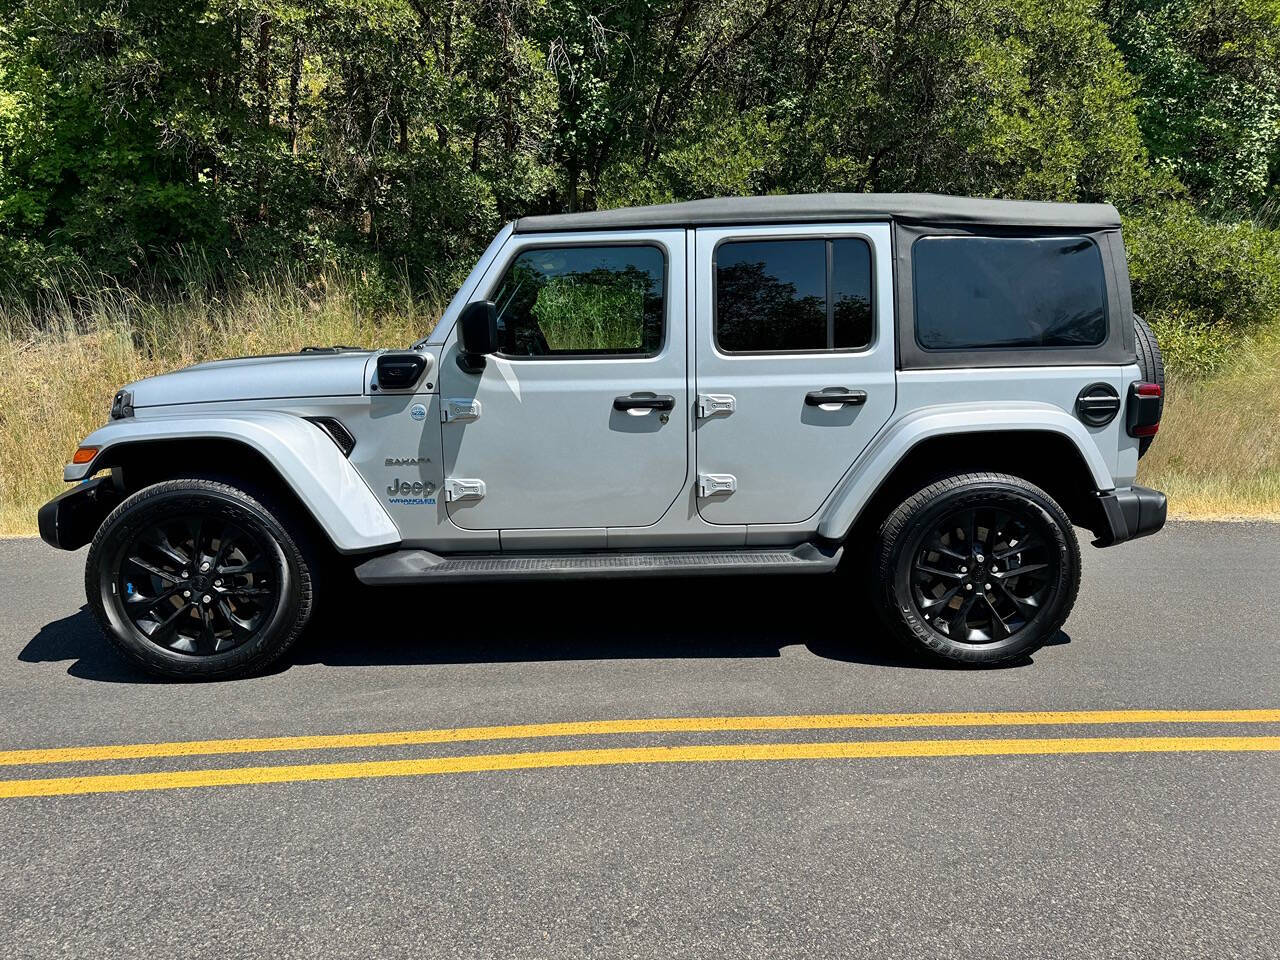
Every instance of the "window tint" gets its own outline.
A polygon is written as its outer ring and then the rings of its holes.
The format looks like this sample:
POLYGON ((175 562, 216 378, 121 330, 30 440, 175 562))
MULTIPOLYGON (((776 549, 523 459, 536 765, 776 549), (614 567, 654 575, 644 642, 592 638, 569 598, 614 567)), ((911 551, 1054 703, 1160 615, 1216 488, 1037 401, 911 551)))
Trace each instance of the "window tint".
POLYGON ((536 248, 521 253, 508 269, 494 297, 498 313, 500 353, 511 356, 549 356, 573 354, 650 354, 659 351, 663 339, 665 258, 658 247, 637 245, 546 248, 536 248))
POLYGON ((716 343, 726 352, 773 352, 863 348, 870 343, 872 332, 871 305, 871 255, 868 243, 858 238, 749 241, 723 243, 716 250, 716 343))
POLYGON ((1061 347, 1098 345, 1105 340, 1107 329, 1103 267, 1099 248, 1088 238, 923 237, 912 246, 912 266, 917 340, 925 349, 953 349, 995 347, 1061 347))
POLYGON ((834 347, 842 349, 860 349, 870 344, 872 337, 871 288, 871 254, 869 245, 861 239, 847 238, 829 241, 832 254, 832 306, 834 347))

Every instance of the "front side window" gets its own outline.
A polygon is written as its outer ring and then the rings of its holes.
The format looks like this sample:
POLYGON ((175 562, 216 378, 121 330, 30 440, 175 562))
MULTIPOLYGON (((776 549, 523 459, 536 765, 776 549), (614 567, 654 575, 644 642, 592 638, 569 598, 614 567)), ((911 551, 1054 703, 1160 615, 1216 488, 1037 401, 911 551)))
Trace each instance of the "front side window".
POLYGON ((873 329, 871 306, 871 252, 867 242, 859 238, 731 241, 717 247, 715 263, 716 291, 715 335, 718 347, 725 352, 779 352, 863 349, 871 342, 873 329))
POLYGON ((1106 296, 1102 257, 1096 244, 1086 237, 1039 237, 1035 238, 934 236, 919 238, 911 248, 917 341, 928 350, 1003 348, 1080 347, 1101 345, 1107 334, 1106 296))
POLYGON ((508 268, 493 298, 497 306, 500 352, 508 356, 622 355, 647 355, 659 352, 663 340, 665 259, 661 248, 648 245, 597 246, 533 248, 520 253, 508 268))

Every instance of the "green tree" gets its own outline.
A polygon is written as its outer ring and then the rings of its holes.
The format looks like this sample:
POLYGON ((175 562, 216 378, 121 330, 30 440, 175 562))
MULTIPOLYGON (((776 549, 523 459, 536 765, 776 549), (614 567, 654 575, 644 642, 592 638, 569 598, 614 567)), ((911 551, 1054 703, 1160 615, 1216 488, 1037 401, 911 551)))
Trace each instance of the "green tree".
POLYGON ((1218 211, 1258 206, 1277 191, 1277 0, 927 0, 623 0, 607 5, 568 0, 0 0, 0 269, 9 284, 28 288, 71 264, 126 281, 159 274, 175 256, 212 265, 212 275, 339 261, 376 280, 396 272, 445 286, 501 223, 522 214, 714 195, 827 190, 922 190, 1043 199, 1111 200, 1130 210, 1151 210, 1183 189, 1218 211))
POLYGON ((1107 0, 1101 10, 1140 85, 1139 120, 1150 152, 1156 163, 1185 183, 1195 197, 1214 210, 1248 210, 1280 195, 1280 0, 1107 0))

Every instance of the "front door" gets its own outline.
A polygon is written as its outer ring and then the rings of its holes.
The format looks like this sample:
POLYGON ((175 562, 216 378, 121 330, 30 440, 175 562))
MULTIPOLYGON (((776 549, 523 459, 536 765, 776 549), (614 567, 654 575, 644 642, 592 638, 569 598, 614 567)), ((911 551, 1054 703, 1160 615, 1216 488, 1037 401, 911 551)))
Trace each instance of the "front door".
POLYGON ((886 223, 835 227, 753 227, 698 229, 696 239, 696 348, 698 509, 705 521, 724 524, 793 524, 811 519, 850 467, 891 416, 896 397, 890 228, 886 223))
POLYGON ((479 288, 481 298, 493 300, 498 308, 500 349, 479 372, 468 372, 457 364, 456 330, 445 346, 439 377, 444 420, 441 424, 449 518, 467 529, 535 529, 643 526, 657 522, 685 487, 688 466, 688 412, 684 230, 660 230, 637 233, 514 235, 479 288))

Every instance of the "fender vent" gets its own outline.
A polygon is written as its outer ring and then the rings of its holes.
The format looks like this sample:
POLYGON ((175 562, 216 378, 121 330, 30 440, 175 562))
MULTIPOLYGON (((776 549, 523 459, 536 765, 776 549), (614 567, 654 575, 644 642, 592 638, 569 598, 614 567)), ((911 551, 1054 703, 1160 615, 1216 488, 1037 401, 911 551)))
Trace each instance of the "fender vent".
POLYGON ((328 436, 342 452, 345 457, 350 456, 356 444, 355 438, 340 420, 330 417, 309 417, 305 419, 314 424, 328 436))

